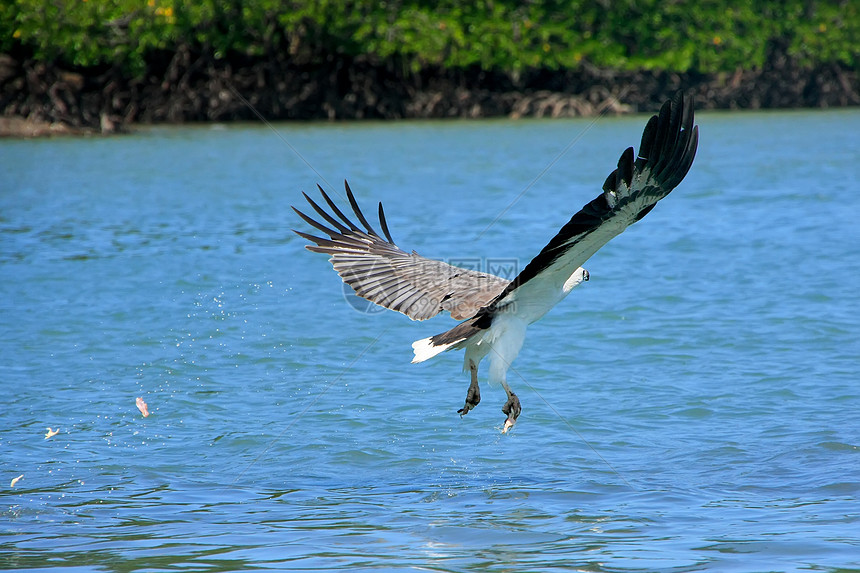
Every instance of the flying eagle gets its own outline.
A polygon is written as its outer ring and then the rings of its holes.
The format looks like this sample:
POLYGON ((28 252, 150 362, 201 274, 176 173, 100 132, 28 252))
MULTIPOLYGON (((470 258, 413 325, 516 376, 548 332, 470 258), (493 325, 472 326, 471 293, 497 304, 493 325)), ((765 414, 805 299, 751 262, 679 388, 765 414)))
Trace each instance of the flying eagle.
POLYGON ((521 412, 521 403, 506 381, 507 371, 523 345, 528 325, 540 319, 575 287, 590 277, 582 265, 602 246, 644 216, 682 181, 691 167, 697 149, 698 135, 691 98, 679 93, 650 118, 644 130, 637 157, 631 146, 622 153, 616 168, 604 182, 603 192, 577 212, 513 280, 446 264, 400 249, 391 237, 381 202, 377 211, 383 237, 369 224, 347 182, 344 187, 351 207, 361 227, 348 218, 320 186, 319 190, 329 212, 303 192, 305 198, 324 223, 292 207, 303 220, 329 237, 323 238, 295 230, 297 234, 315 244, 305 246, 310 251, 328 254, 333 267, 356 294, 380 306, 402 313, 414 320, 425 320, 445 311, 462 322, 450 330, 413 342, 413 363, 422 362, 446 350, 465 350, 464 371, 470 371, 470 383, 461 415, 465 415, 479 403, 478 366, 483 358, 489 357, 489 381, 500 383, 508 396, 502 410, 507 416, 503 431, 510 430, 521 412))

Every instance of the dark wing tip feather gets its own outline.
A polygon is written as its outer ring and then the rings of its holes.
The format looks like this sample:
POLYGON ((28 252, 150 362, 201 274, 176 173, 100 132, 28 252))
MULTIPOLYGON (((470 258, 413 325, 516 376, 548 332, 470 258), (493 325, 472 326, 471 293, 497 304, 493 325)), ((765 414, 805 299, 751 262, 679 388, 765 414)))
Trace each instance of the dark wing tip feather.
POLYGON ((604 183, 602 189, 606 192, 614 191, 617 186, 617 178, 618 170, 616 169, 611 172, 607 177, 604 183))
POLYGON ((326 221, 341 233, 347 233, 351 230, 338 221, 327 212, 314 201, 304 192, 302 194, 314 210, 326 221))
POLYGON ((631 186, 633 177, 635 155, 632 147, 628 147, 624 152, 619 159, 617 171, 618 175, 628 188, 631 186))
MULTIPOLYGON (((318 185, 321 195, 331 210, 340 220, 328 212, 303 191, 302 194, 308 203, 314 210, 331 228, 303 212, 294 206, 290 206, 305 222, 328 235, 335 240, 348 241, 350 237, 360 236, 381 238, 370 225, 360 208, 351 189, 345 180, 345 186, 348 199, 353 210, 360 221, 364 225, 367 234, 356 225, 340 210, 328 194, 318 185)), ((379 202, 379 219, 382 230, 389 244, 396 246, 391 236, 381 202, 379 202)))
POLYGON ((319 247, 329 247, 333 248, 337 246, 337 243, 328 239, 314 236, 314 235, 293 229, 294 232, 301 237, 311 242, 316 243, 317 246, 311 245, 306 245, 306 249, 317 252, 319 247))
POLYGON ((648 121, 644 129, 640 144, 636 167, 640 168, 646 163, 651 156, 657 133, 658 116, 654 115, 648 121))
POLYGON ((347 217, 343 214, 334 202, 329 196, 323 189, 319 184, 317 186, 323 198, 335 214, 353 231, 360 232, 360 229, 347 217))
POLYGON ((348 200, 355 214, 366 230, 369 234, 377 237, 379 236, 368 222, 361 210, 347 181, 344 179, 344 185, 348 200))
POLYGON ((635 161, 635 155, 632 147, 628 147, 622 154, 619 159, 616 169, 611 172, 603 184, 603 190, 606 192, 612 192, 617 190, 619 185, 623 182, 628 188, 631 187, 634 173, 635 161))
POLYGON ((670 190, 681 182, 691 167, 697 148, 698 130, 694 123, 694 108, 691 96, 678 91, 672 99, 664 103, 658 115, 653 117, 645 131, 637 165, 641 169, 649 166, 653 177, 662 186, 670 190), (650 129, 652 122, 656 117, 656 128, 650 129))
POLYGON ((664 161, 667 142, 671 137, 670 130, 672 99, 662 105, 657 117, 657 127, 653 146, 651 152, 648 157, 649 161, 652 165, 652 172, 658 173, 664 161))
POLYGON ((697 150, 698 140, 698 126, 695 126, 690 130, 689 139, 678 162, 678 166, 673 175, 667 183, 667 185, 676 186, 682 181, 689 171, 692 165, 697 150))
POLYGON ((306 222, 310 225, 323 232, 331 236, 337 234, 336 230, 331 229, 320 223, 293 206, 290 207, 306 222))
POLYGON ((379 202, 378 213, 379 217, 380 225, 384 234, 386 238, 391 244, 395 244, 393 240, 389 231, 383 208, 382 202, 379 202))
POLYGON ((666 128, 660 149, 659 157, 653 169, 658 174, 662 173, 666 168, 674 167, 675 152, 684 148, 684 145, 679 145, 679 140, 686 135, 682 131, 684 115, 684 99, 680 91, 678 92, 673 99, 665 103, 663 107, 669 106, 668 117, 666 120, 666 128))

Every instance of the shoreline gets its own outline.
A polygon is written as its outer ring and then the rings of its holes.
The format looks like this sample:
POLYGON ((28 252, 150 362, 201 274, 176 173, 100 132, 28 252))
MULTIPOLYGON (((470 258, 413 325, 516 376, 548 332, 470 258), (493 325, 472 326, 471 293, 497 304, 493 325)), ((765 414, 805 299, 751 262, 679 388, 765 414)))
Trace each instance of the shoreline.
POLYGON ((138 125, 200 123, 258 120, 257 112, 270 121, 305 120, 574 117, 655 111, 663 101, 682 88, 694 95, 698 109, 792 109, 860 106, 860 73, 831 63, 804 69, 786 55, 772 54, 762 69, 712 74, 603 70, 583 63, 575 70, 530 70, 517 75, 474 69, 463 70, 427 69, 409 73, 395 62, 376 62, 361 58, 332 57, 323 64, 296 64, 283 55, 265 59, 234 58, 222 60, 186 49, 154 58, 142 78, 128 79, 116 69, 65 69, 56 65, 0 54, 0 137, 27 137, 121 133, 138 125))

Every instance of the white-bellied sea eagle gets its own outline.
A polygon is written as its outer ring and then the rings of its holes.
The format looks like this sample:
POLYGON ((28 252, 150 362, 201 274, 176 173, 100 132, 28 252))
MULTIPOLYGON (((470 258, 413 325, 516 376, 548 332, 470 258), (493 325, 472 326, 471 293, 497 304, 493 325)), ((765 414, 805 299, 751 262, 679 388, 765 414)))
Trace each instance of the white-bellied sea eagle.
POLYGON ((521 411, 520 401, 506 381, 507 371, 523 345, 528 325, 538 320, 590 275, 582 266, 602 246, 644 216, 682 181, 694 160, 698 139, 691 98, 679 93, 650 118, 644 130, 638 156, 630 146, 622 154, 615 169, 604 182, 603 192, 577 212, 513 280, 454 266, 399 249, 391 237, 381 203, 377 211, 383 238, 373 229, 362 212, 348 184, 344 182, 348 200, 361 228, 343 213, 322 187, 318 187, 330 213, 304 193, 305 198, 324 223, 294 208, 303 220, 329 237, 325 238, 294 231, 315 244, 305 247, 311 251, 328 254, 333 267, 356 294, 380 306, 403 313, 413 320, 425 320, 445 311, 461 322, 450 330, 413 342, 414 362, 422 362, 446 350, 465 349, 464 370, 469 370, 471 379, 461 417, 479 404, 478 366, 483 357, 489 357, 489 381, 500 383, 508 396, 502 410, 507 416, 503 432, 512 427, 521 411))

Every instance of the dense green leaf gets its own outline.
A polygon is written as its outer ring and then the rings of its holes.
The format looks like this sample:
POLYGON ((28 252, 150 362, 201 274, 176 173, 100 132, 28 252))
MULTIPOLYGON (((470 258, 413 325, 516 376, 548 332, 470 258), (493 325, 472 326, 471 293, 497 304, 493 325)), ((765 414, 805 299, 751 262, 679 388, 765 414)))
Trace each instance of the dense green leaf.
POLYGON ((361 56, 379 59, 394 58, 415 71, 429 65, 453 68, 478 67, 511 72, 527 69, 572 69, 585 60, 597 66, 615 69, 655 69, 679 72, 715 72, 762 67, 770 46, 779 45, 803 64, 837 63, 853 67, 860 63, 860 3, 854 1, 754 0, 745 4, 723 0, 621 0, 611 1, 555 0, 522 2, 509 0, 462 1, 390 0, 75 0, 9 0, 0 4, 0 50, 7 51, 17 46, 30 51, 35 58, 78 66, 111 65, 136 75, 144 70, 147 57, 155 50, 176 50, 184 45, 207 50, 217 59, 233 54, 256 56, 283 49, 304 63, 334 55, 361 56))

